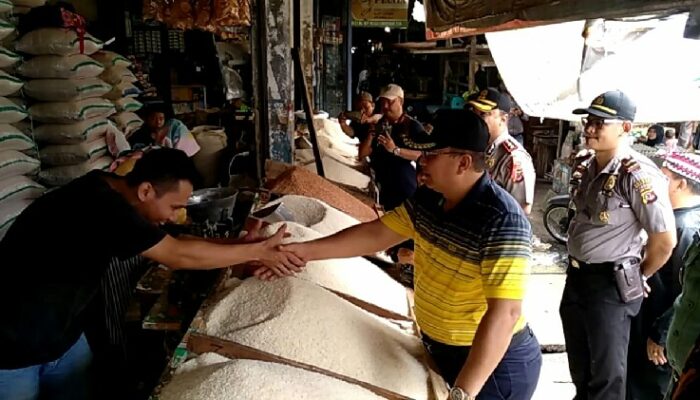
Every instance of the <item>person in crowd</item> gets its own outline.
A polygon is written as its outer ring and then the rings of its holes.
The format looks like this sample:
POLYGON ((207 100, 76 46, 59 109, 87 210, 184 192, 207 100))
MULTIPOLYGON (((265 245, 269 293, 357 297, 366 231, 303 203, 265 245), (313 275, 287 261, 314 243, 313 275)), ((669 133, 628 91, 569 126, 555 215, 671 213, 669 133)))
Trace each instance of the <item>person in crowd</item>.
POLYGON ((690 352, 685 363, 685 367, 677 376, 677 380, 672 387, 665 398, 668 400, 694 400, 700 398, 700 334, 696 340, 693 348, 690 352))
MULTIPOLYGON (((482 120, 468 110, 439 110, 436 115, 433 133, 416 142, 413 149, 425 152, 421 159, 421 188, 404 203, 375 221, 355 226, 323 239, 281 247, 308 261, 333 258, 351 257, 378 251, 410 238, 415 240, 415 313, 427 351, 431 354, 444 378, 452 386, 450 399, 472 400, 519 399, 530 399, 537 385, 542 359, 538 341, 521 314, 529 272, 531 226, 521 207, 505 190, 495 183, 486 171, 484 155, 489 139, 488 128, 482 120)), ((254 273, 262 279, 272 278, 273 273, 264 267, 254 273)))
POLYGON ((162 104, 153 104, 144 108, 144 124, 142 128, 127 138, 132 150, 141 150, 147 147, 154 146, 179 149, 183 151, 190 157, 196 154, 200 149, 200 147, 192 134, 186 126, 179 120, 174 118, 171 109, 162 104))
POLYGON ((94 171, 37 199, 22 212, 0 243, 0 252, 5 260, 0 279, 0 311, 4 317, 0 329, 0 399, 64 399, 81 400, 90 398, 89 373, 92 355, 84 334, 86 309, 100 289, 101 277, 113 258, 125 259, 139 254, 174 269, 206 269, 221 268, 253 261, 260 262, 272 268, 277 275, 288 275, 299 270, 305 263, 292 254, 278 250, 284 235, 283 227, 270 239, 234 245, 219 244, 196 238, 173 238, 158 226, 174 219, 178 210, 184 208, 192 192, 193 184, 198 178, 193 162, 184 152, 172 149, 156 149, 145 154, 125 178, 100 171, 94 171), (41 242, 41 251, 27 251, 27 243, 41 242))
POLYGON ((516 103, 513 97, 507 89, 504 82, 499 83, 499 91, 508 98, 511 103, 511 108, 509 112, 508 123, 508 131, 511 136, 522 145, 524 146, 524 122, 529 120, 529 118, 516 103))
POLYGON ((489 146, 486 152, 486 160, 489 172, 496 182, 506 189, 518 202, 528 215, 531 211, 534 200, 536 177, 534 165, 531 157, 522 145, 509 134, 509 114, 513 106, 508 98, 493 87, 482 91, 478 95, 470 97, 468 104, 474 112, 484 120, 489 128, 490 137, 489 146))
POLYGON ((351 138, 356 138, 360 141, 359 158, 363 161, 371 152, 372 138, 371 134, 374 132, 375 126, 383 116, 380 114, 375 114, 375 105, 374 100, 371 94, 363 91, 359 95, 356 104, 358 111, 353 113, 341 112, 338 117, 338 120, 342 131, 351 138), (348 119, 351 120, 350 124, 346 124, 348 119))
POLYGON ((572 177, 572 200, 575 205, 575 214, 569 228, 567 245, 570 260, 560 309, 571 376, 576 389, 576 399, 603 400, 626 399, 627 360, 631 320, 639 312, 645 291, 645 281, 667 262, 676 244, 675 222, 665 177, 654 163, 625 144, 636 114, 636 106, 628 96, 619 91, 610 91, 596 97, 588 108, 574 110, 574 114, 588 114, 582 120, 585 130, 586 147, 594 151, 577 158, 572 177), (642 251, 644 246, 643 229, 648 235, 643 258, 642 251))
POLYGON ((655 124, 650 126, 647 131, 646 138, 644 141, 645 144, 651 147, 655 147, 664 143, 665 137, 665 128, 661 125, 655 124))
POLYGON ((648 297, 643 302, 640 314, 633 319, 630 340, 627 400, 661 400, 667 391, 672 372, 668 365, 664 349, 671 317, 673 302, 681 292, 680 272, 682 267, 682 258, 692 242, 694 234, 700 230, 700 156, 687 153, 665 153, 660 156, 662 163, 662 171, 669 181, 669 195, 675 218, 677 244, 668 262, 655 274, 650 277, 647 282, 651 290, 648 297))
POLYGON ((676 151, 677 147, 678 147, 679 141, 676 137, 676 134, 674 130, 669 130, 665 133, 665 137, 664 146, 666 151, 668 152, 672 152, 676 151))

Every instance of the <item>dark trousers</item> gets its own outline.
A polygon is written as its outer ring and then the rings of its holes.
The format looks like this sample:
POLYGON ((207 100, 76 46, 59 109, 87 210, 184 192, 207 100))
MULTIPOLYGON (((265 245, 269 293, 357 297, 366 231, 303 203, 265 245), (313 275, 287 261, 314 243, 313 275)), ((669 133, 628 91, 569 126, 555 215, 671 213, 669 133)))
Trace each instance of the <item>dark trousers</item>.
MULTIPOLYGON (((542 357, 539 344, 531 329, 527 327, 514 335, 512 340, 503 358, 487 381, 477 397, 478 400, 529 400, 533 395, 537 385, 542 364, 542 357)), ((436 341, 424 335, 423 340, 425 347, 436 363, 443 377, 450 385, 454 384, 468 357, 471 347, 467 346, 451 346, 436 341)))
POLYGON ((560 310, 564 333, 571 376, 577 392, 574 400, 625 400, 628 346, 631 320, 640 310, 642 298, 626 304, 621 301, 615 281, 612 262, 609 267, 591 268, 580 268, 569 267, 560 310))

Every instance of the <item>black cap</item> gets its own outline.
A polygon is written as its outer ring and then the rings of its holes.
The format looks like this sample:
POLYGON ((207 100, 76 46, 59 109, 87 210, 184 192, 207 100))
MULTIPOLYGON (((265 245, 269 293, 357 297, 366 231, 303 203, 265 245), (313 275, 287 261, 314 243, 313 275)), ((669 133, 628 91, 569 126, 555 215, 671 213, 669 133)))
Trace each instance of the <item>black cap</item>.
POLYGON ((487 126, 484 121, 471 111, 461 109, 443 109, 438 110, 432 123, 434 128, 431 134, 426 134, 412 140, 407 140, 406 146, 414 150, 427 151, 451 148, 480 152, 486 151, 489 139, 489 131, 487 126))
POLYGON ((573 111, 574 114, 587 114, 608 119, 614 119, 634 121, 636 113, 636 105, 628 96, 621 91, 617 90, 606 92, 596 97, 588 108, 581 108, 573 111))
POLYGON ((468 103, 477 110, 483 112, 489 112, 498 109, 505 112, 510 112, 512 105, 510 99, 505 95, 501 93, 495 88, 489 88, 480 92, 473 98, 474 94, 468 98, 468 103))

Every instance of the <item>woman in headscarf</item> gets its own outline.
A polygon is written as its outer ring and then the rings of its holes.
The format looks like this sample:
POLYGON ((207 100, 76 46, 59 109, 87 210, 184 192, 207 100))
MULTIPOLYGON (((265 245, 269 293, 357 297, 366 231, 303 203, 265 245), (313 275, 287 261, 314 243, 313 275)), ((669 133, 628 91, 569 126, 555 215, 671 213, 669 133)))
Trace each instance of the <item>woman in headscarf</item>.
POLYGON ((162 104, 156 104, 145 107, 144 114, 144 126, 128 138, 129 143, 133 150, 137 150, 152 146, 175 148, 183 151, 190 157, 198 152, 200 148, 193 135, 183 123, 172 116, 172 110, 162 104))
POLYGON ((663 144, 665 139, 665 129, 662 125, 656 124, 648 128, 645 144, 652 147, 663 144))

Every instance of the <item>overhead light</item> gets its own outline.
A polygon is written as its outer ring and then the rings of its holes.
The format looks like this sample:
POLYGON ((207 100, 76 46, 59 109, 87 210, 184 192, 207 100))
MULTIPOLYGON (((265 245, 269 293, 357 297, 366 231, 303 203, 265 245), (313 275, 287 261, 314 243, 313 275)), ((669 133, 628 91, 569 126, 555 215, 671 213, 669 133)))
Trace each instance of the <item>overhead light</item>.
POLYGON ((386 33, 390 33, 391 32, 391 28, 387 26, 387 27, 384 28, 384 30, 386 33))
POLYGON ((414 4, 414 5, 412 13, 412 17, 415 21, 420 22, 425 22, 426 19, 425 14, 425 9, 423 4, 417 1, 414 4))

